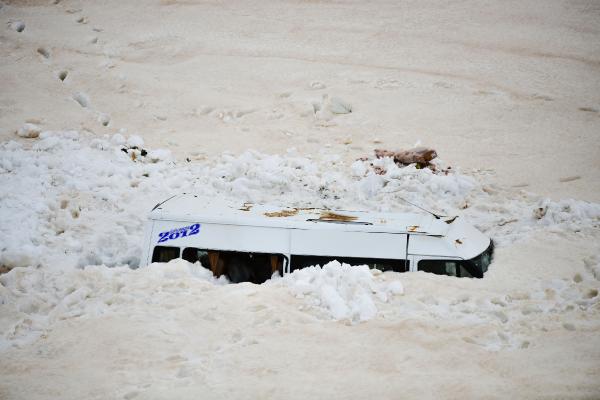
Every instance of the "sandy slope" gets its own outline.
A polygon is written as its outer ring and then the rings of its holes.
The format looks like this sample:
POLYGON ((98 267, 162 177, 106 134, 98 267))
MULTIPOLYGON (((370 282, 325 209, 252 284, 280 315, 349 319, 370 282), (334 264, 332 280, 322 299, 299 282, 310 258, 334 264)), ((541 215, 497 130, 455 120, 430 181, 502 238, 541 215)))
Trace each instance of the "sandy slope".
POLYGON ((24 149, 1 147, 22 157, 0 159, 4 187, 0 188, 0 235, 20 226, 11 243, 5 235, 0 259, 23 267, 3 276, 0 287, 0 323, 3 346, 0 355, 0 398, 367 398, 597 398, 600 394, 600 340, 598 215, 580 212, 583 203, 552 203, 552 219, 531 222, 537 196, 518 192, 522 189, 555 199, 600 201, 600 5, 593 1, 475 3, 471 2, 212 2, 208 1, 86 2, 5 1, 0 9, 0 138, 22 142, 24 149), (365 180, 350 178, 350 162, 377 147, 409 147, 419 140, 437 149, 443 159, 479 181, 475 195, 462 188, 454 195, 413 179, 409 191, 431 206, 459 209, 461 201, 473 204, 465 212, 500 243, 493 267, 482 281, 459 280, 420 274, 386 276, 403 282, 407 293, 377 304, 378 317, 359 324, 332 320, 327 313, 294 296, 286 284, 220 286, 190 275, 185 266, 163 272, 92 267, 81 272, 70 264, 88 260, 110 264, 130 262, 138 238, 123 221, 141 224, 137 209, 199 177, 208 194, 239 190, 258 199, 321 201, 313 189, 328 183, 344 203, 374 208, 395 205, 381 193, 362 199, 360 191, 365 180), (140 133, 149 148, 168 147, 179 160, 192 159, 190 168, 157 165, 148 181, 143 180, 143 167, 122 167, 127 161, 99 151, 103 143, 53 150, 52 137, 39 141, 18 138, 13 132, 29 121, 46 130, 75 129, 95 136, 140 133), (300 164, 312 184, 306 191, 293 177, 294 162, 249 157, 218 159, 221 151, 240 153, 249 148, 284 155, 290 146, 316 157, 315 166, 300 164), (333 115, 325 110, 333 96, 352 104, 352 114, 333 115), (330 155, 340 155, 346 164, 330 178, 330 155), (95 258, 86 253, 95 244, 109 249, 95 258), (284 181, 260 185, 279 170, 284 181), (70 180, 47 188, 44 178, 70 180), (244 168, 256 173, 244 186, 244 168), (104 239, 114 226, 121 236, 104 239), (231 183, 218 183, 220 175, 231 177, 231 183), (518 222, 498 227, 516 215, 518 222))

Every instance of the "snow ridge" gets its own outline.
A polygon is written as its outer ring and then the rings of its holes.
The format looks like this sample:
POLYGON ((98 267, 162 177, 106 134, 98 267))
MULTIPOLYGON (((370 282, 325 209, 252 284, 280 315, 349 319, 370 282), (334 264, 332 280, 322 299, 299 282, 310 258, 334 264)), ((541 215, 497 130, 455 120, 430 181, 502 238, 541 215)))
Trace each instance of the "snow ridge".
POLYGON ((517 197, 462 173, 435 174, 430 170, 396 166, 391 159, 359 161, 348 167, 335 157, 307 158, 291 152, 284 156, 248 151, 236 157, 226 154, 204 163, 178 163, 172 160, 168 151, 152 150, 145 156, 124 146, 143 147, 143 140, 136 135, 126 139, 120 134, 99 139, 73 131, 56 132, 44 131, 28 145, 13 141, 0 144, 0 216, 3 223, 0 227, 0 264, 9 267, 52 264, 85 266, 93 264, 138 266, 140 245, 146 213, 157 203, 172 195, 184 192, 194 192, 210 198, 221 197, 241 202, 247 201, 292 206, 306 206, 387 211, 418 211, 404 200, 445 215, 463 215, 500 245, 542 228, 553 227, 575 231, 597 228, 600 224, 600 205, 572 200, 554 202, 523 193, 517 197), (368 168, 371 162, 386 168, 385 175, 378 175, 368 168))

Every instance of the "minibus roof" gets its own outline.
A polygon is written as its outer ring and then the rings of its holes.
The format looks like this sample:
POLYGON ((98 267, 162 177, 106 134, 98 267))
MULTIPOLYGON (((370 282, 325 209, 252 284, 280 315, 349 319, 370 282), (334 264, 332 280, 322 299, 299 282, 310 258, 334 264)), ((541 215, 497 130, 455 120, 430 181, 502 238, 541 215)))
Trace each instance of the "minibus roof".
POLYGON ((384 213, 360 211, 330 210, 314 208, 290 208, 248 203, 230 203, 217 199, 208 199, 204 196, 184 193, 170 198, 156 205, 149 215, 150 219, 162 221, 179 221, 220 224, 286 228, 293 229, 327 229, 349 231, 419 234, 434 236, 445 236, 449 229, 453 219, 449 218, 437 219, 430 214, 396 213, 384 213))

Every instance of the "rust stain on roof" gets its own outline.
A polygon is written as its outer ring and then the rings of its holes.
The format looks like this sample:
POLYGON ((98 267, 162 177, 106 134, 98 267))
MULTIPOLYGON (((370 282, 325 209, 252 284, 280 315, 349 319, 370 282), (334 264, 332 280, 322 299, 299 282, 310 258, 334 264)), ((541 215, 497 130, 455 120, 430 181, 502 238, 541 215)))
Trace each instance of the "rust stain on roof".
POLYGON ((296 208, 300 211, 318 211, 322 210, 322 209, 314 207, 298 207, 300 208, 296 208))
POLYGON ((328 211, 323 211, 320 215, 319 220, 328 221, 343 221, 345 222, 354 221, 358 218, 355 216, 343 215, 328 211))
POLYGON ((265 216, 270 217, 289 217, 298 214, 299 210, 295 208, 293 209, 283 210, 271 212, 268 212, 264 213, 265 216))
POLYGON ((409 226, 408 229, 409 232, 417 232, 419 228, 418 224, 413 226, 409 226))
POLYGON ((250 211, 253 206, 253 204, 251 203, 244 203, 240 209, 238 210, 245 211, 250 211))

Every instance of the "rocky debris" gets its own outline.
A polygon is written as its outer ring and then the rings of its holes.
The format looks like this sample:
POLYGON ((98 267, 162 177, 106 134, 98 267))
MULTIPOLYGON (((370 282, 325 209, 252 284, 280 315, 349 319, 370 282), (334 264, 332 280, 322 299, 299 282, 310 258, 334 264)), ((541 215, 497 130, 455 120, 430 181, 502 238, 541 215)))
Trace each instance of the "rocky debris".
MULTIPOLYGON (((160 161, 170 160, 172 156, 170 151, 166 149, 162 149, 146 150, 140 146, 132 145, 128 144, 121 147, 121 151, 129 155, 132 161, 136 162, 138 161, 146 163, 156 163, 160 161)), ((132 141, 130 140, 128 143, 132 141)))
POLYGON ((418 164, 422 168, 428 167, 431 165, 431 161, 437 157, 437 152, 433 149, 422 147, 416 147, 409 150, 392 151, 381 149, 375 149, 375 156, 378 158, 389 157, 393 159, 396 164, 403 165, 418 164))
POLYGON ((121 148, 121 151, 127 154, 131 157, 132 161, 136 161, 138 158, 147 156, 148 152, 147 150, 137 146, 125 146, 121 148))
MULTIPOLYGON (((415 164, 417 168, 428 168, 437 174, 442 173, 446 175, 450 172, 451 167, 448 167, 441 170, 431 161, 437 157, 437 153, 434 149, 422 147, 417 147, 407 150, 392 151, 383 149, 374 149, 375 155, 377 159, 388 157, 393 159, 394 163, 400 167, 404 167, 410 165, 415 164)), ((377 175, 384 175, 388 172, 385 168, 372 162, 371 161, 370 166, 377 175)), ((369 157, 364 157, 357 159, 360 161, 369 161, 369 157)))

